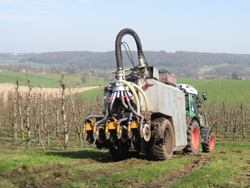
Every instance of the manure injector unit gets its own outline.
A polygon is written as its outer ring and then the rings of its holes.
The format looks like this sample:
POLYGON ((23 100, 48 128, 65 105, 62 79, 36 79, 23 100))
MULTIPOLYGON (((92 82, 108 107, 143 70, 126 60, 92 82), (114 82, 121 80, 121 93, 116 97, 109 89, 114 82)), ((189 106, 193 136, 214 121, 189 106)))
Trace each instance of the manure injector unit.
MULTIPOLYGON (((184 84, 176 84, 176 77, 167 71, 159 71, 154 67, 149 67, 143 52, 140 39, 136 32, 128 28, 120 31, 117 36, 115 44, 115 49, 117 66, 116 75, 116 81, 108 85, 104 90, 104 113, 100 115, 91 115, 85 118, 83 128, 83 138, 90 143, 95 143, 98 149, 108 148, 112 156, 117 158, 126 154, 136 155, 144 152, 149 160, 163 160, 170 159, 174 152, 182 151, 192 154, 198 154, 201 145, 204 152, 213 152, 215 145, 215 136, 210 127, 205 125, 203 118, 199 113, 200 104, 197 90, 191 86, 184 84), (121 45, 125 43, 121 39, 126 35, 131 35, 136 41, 139 64, 135 67, 131 54, 127 53, 134 68, 126 69, 123 68, 121 45)), ((206 100, 206 93, 203 93, 203 99, 206 100)))

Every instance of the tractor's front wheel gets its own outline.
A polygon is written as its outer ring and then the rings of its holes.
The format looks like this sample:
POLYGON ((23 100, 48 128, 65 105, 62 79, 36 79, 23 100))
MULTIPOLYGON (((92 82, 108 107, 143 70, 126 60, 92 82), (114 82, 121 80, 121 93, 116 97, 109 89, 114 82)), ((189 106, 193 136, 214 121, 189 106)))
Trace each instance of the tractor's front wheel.
POLYGON ((215 134, 212 132, 209 133, 208 142, 207 143, 203 143, 202 146, 203 152, 213 152, 215 148, 215 134))
POLYGON ((184 152, 191 154, 193 154, 195 155, 199 153, 200 145, 200 139, 201 141, 200 134, 200 128, 198 122, 194 120, 194 121, 191 122, 188 128, 187 133, 187 141, 188 143, 185 149, 184 148, 184 152))

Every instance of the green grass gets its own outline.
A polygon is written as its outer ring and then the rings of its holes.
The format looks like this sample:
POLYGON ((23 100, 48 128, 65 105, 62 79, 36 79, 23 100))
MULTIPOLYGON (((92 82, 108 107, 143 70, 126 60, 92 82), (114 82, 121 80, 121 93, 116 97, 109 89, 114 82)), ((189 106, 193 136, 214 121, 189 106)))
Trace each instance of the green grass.
POLYGON ((200 93, 203 92, 207 92, 208 97, 208 101, 214 101, 218 104, 219 104, 223 101, 230 103, 244 102, 246 104, 250 104, 250 80, 243 80, 215 79, 177 79, 178 83, 184 83, 189 84, 196 88, 200 93))
MULTIPOLYGON (((32 83, 34 87, 39 87, 40 83, 43 88, 56 88, 60 87, 61 74, 37 74, 29 73, 28 76, 32 83)), ((17 79, 19 80, 20 85, 22 85, 27 86, 26 75, 26 73, 10 72, 0 72, 0 83, 10 83, 15 84, 17 79)), ((78 80, 80 81, 80 85, 78 86, 82 87, 97 86, 101 84, 101 83, 100 79, 94 76, 91 76, 90 80, 91 81, 86 83, 82 83, 81 78, 81 76, 73 75, 64 75, 65 83, 69 84, 72 87, 77 87, 78 80)), ((107 84, 107 81, 102 78, 102 84, 107 84)))
POLYGON ((101 87, 99 87, 94 89, 93 89, 85 91, 85 92, 80 93, 81 95, 82 96, 88 99, 89 100, 92 98, 96 97, 94 96, 99 96, 103 98, 103 89, 105 88, 101 87))
POLYGON ((248 169, 249 159, 250 153, 249 149, 250 144, 249 143, 217 143, 217 148, 223 150, 221 153, 214 155, 215 159, 208 165, 198 170, 181 180, 177 180, 172 187, 231 187, 250 187, 248 178, 249 172, 245 169, 248 169))
POLYGON ((0 185, 2 187, 19 185, 28 180, 32 181, 38 185, 48 185, 49 182, 53 185, 60 185, 60 187, 92 187, 96 186, 101 187, 138 187, 139 185, 145 187, 152 187, 155 185, 166 187, 247 187, 249 182, 248 175, 249 175, 250 149, 250 142, 243 142, 241 143, 217 143, 215 152, 211 154, 209 153, 201 153, 197 156, 193 155, 181 156, 175 154, 171 160, 157 162, 140 159, 128 159, 124 161, 114 162, 98 162, 100 158, 104 159, 108 159, 109 155, 107 151, 103 152, 99 152, 95 150, 88 149, 78 150, 77 149, 65 152, 59 151, 48 151, 44 152, 38 148, 32 151, 20 150, 1 150, 0 157, 0 185), (61 174, 61 178, 52 178, 54 172, 61 174), (13 172, 22 172, 25 174, 20 176, 13 176, 13 172), (27 174, 27 166, 30 172, 27 174))

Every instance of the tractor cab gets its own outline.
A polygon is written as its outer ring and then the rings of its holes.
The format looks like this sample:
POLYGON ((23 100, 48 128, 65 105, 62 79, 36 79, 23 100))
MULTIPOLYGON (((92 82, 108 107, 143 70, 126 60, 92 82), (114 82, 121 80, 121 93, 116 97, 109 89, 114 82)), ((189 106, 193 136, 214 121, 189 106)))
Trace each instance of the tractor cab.
MULTIPOLYGON (((197 89, 196 89, 190 85, 186 84, 177 84, 177 87, 185 93, 186 109, 186 116, 188 117, 192 116, 196 116, 200 121, 201 126, 203 123, 204 125, 204 121, 202 116, 201 116, 199 112, 199 108, 201 107, 201 101, 199 100, 198 93, 197 89)), ((206 92, 201 95, 203 96, 203 100, 206 100, 207 98, 206 92)))

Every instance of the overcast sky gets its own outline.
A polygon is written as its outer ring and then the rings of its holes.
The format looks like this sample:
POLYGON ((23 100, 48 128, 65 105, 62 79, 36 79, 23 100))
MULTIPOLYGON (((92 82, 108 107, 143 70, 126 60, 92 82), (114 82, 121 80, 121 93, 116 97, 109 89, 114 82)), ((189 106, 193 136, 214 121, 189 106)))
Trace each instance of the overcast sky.
MULTIPOLYGON (((168 52, 183 51, 208 52, 221 53, 243 53, 250 54, 250 1, 246 0, 147 0, 82 0, 0 0, 0 52, 4 53, 9 52, 13 53, 30 52, 73 51, 96 51, 103 52, 115 50, 115 40, 116 36, 121 29, 130 28, 137 32, 141 40, 144 51, 148 50, 155 51, 163 50, 168 52)), ((131 37, 125 36, 123 41, 128 41, 132 50, 135 50, 135 45, 131 37)))

